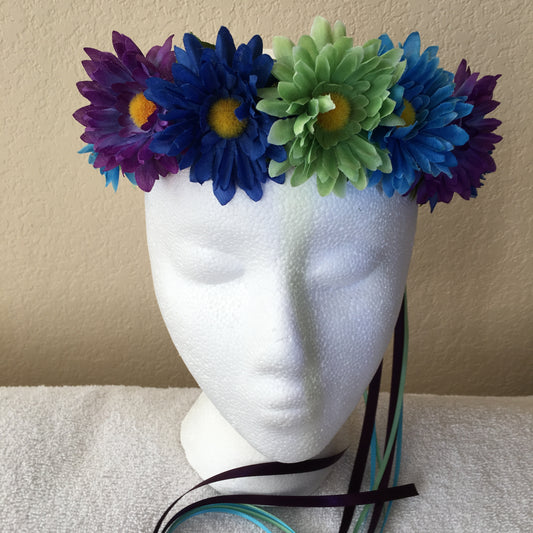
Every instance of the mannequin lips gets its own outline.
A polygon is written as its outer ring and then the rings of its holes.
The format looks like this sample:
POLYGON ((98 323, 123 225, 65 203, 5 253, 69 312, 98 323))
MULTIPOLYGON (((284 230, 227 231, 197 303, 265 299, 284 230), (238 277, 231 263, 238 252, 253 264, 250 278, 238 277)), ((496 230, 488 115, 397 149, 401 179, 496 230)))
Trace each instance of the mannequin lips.
POLYGON ((300 406, 305 403, 305 397, 301 392, 296 393, 293 391, 287 391, 282 395, 277 395, 277 397, 272 398, 272 397, 265 401, 264 406, 267 409, 275 411, 291 411, 299 409, 299 405, 300 406))

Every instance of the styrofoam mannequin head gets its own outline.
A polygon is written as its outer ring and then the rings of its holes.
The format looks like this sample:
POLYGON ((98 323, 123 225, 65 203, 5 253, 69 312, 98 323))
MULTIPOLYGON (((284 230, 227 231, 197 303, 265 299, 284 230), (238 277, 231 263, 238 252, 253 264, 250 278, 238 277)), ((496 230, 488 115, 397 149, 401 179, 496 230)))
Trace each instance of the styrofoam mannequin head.
POLYGON ((188 170, 159 180, 146 198, 147 235, 156 296, 168 330, 184 362, 212 403, 244 439, 269 459, 292 462, 315 456, 327 446, 355 407, 378 366, 391 337, 403 295, 416 227, 417 206, 413 201, 397 196, 389 199, 374 187, 361 192, 348 185, 345 198, 319 196, 313 179, 296 188, 269 182, 264 187, 264 197, 256 204, 240 190, 226 206, 220 206, 212 192, 210 181, 203 186, 189 182, 188 170))

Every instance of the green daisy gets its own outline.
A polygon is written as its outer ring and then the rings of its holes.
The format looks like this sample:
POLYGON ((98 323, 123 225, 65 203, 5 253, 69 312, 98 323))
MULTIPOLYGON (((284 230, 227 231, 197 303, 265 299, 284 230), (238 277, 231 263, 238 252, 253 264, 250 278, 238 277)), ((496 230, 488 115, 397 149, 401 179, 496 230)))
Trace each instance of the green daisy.
POLYGON ((257 104, 257 109, 279 118, 270 129, 268 142, 278 145, 285 145, 289 157, 282 164, 272 160, 268 169, 272 178, 294 167, 291 183, 295 186, 303 183, 316 173, 319 193, 324 196, 333 191, 342 197, 347 180, 359 189, 364 189, 368 184, 367 171, 391 172, 391 164, 387 152, 368 140, 368 133, 379 125, 403 125, 402 119, 392 114, 396 104, 389 96, 389 89, 396 84, 404 70, 404 63, 400 63, 401 50, 393 49, 379 57, 380 40, 372 40, 361 46, 353 47, 353 40, 346 36, 345 26, 339 21, 332 27, 323 17, 316 17, 309 35, 302 36, 296 45, 286 37, 274 37, 273 49, 276 60, 272 72, 279 81, 277 86, 258 91, 263 99, 257 104))

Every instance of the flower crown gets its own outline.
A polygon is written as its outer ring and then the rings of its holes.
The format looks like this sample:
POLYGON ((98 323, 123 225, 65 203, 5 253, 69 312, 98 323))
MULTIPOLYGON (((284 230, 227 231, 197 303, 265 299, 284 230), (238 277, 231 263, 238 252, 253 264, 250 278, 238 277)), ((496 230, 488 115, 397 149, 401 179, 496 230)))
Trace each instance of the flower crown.
POLYGON ((172 49, 170 36, 162 46, 153 46, 145 57, 130 38, 113 31, 113 44, 116 55, 86 47, 89 60, 81 62, 91 80, 77 83, 78 90, 91 104, 74 112, 74 118, 86 127, 81 139, 88 144, 79 153, 90 153, 89 161, 116 190, 120 173, 148 193, 157 179, 190 167, 190 181, 201 183, 211 180, 215 196, 222 206, 232 199, 238 186, 255 202, 261 199, 265 182, 285 183, 285 173, 292 168, 291 185, 298 186, 315 174, 318 193, 343 195, 347 182, 361 190, 371 186, 380 186, 389 198, 395 193, 414 196, 420 205, 429 201, 432 210, 438 201, 448 203, 456 192, 466 200, 476 196, 485 174, 496 169, 491 153, 501 137, 493 132, 502 122, 485 116, 498 106, 492 95, 499 75, 479 78, 462 59, 455 75, 439 67, 438 47, 432 46, 422 52, 419 33, 412 33, 396 49, 387 34, 356 47, 340 21, 331 26, 324 18, 316 17, 309 35, 301 36, 296 45, 286 37, 273 38, 274 59, 263 53, 260 35, 236 48, 228 28, 220 28, 215 45, 204 43, 189 32, 183 36, 184 47, 172 49))

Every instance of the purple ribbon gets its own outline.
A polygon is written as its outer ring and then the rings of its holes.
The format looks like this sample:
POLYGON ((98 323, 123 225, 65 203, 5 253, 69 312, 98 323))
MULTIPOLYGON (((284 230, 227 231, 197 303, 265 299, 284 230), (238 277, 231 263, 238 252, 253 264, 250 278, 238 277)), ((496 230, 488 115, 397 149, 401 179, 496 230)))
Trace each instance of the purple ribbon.
POLYGON ((311 508, 334 507, 341 507, 372 504, 377 504, 418 495, 414 484, 409 484, 353 494, 344 494, 309 496, 289 496, 250 494, 224 495, 206 498, 190 505, 182 509, 172 517, 162 533, 166 532, 174 521, 186 513, 205 505, 214 504, 237 504, 262 505, 284 507, 307 507, 311 508))
MULTIPOLYGON (((395 327, 394 335, 393 356, 391 383, 391 388, 389 401, 387 425, 385 442, 388 442, 391 434, 394 417, 394 412, 398 399, 403 358, 403 352, 405 325, 405 297, 404 297, 398 318, 395 327)), ((377 489, 382 489, 388 486, 393 466, 397 440, 395 437, 393 444, 392 449, 381 480, 377 489)), ((374 533, 377 529, 383 508, 385 502, 380 502, 375 505, 367 533, 374 533)))
MULTIPOLYGON (((153 533, 158 533, 161 526, 164 520, 174 506, 187 494, 203 486, 220 481, 249 477, 258 477, 276 475, 305 473, 318 470, 332 466, 342 457, 346 450, 329 457, 307 460, 295 463, 288 463, 274 462, 262 463, 235 468, 221 473, 202 481, 184 493, 171 504, 160 518, 153 533)), ((184 513, 184 509, 177 514, 173 516, 171 521, 176 519, 184 513)), ((192 506, 199 506, 205 504, 207 500, 201 500, 192 506)), ((245 503, 242 499, 239 503, 245 503)), ((167 526, 163 531, 167 531, 167 526)))
MULTIPOLYGON (((348 494, 357 494, 360 490, 362 481, 371 444, 372 433, 374 427, 378 401, 382 370, 382 364, 381 362, 369 386, 367 401, 361 434, 354 464, 348 490, 348 494)), ((347 533, 355 511, 355 504, 346 507, 343 513, 339 533, 347 533)))

